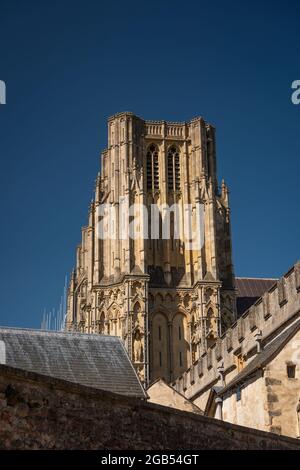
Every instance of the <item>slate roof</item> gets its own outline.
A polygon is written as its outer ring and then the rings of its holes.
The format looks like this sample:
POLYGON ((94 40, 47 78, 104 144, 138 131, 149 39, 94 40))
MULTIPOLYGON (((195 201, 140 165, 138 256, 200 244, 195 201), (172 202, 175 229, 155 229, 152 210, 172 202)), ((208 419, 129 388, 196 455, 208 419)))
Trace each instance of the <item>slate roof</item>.
POLYGON ((3 342, 0 346, 0 362, 13 367, 46 375, 83 385, 124 395, 145 398, 146 394, 131 363, 120 337, 92 334, 61 332, 8 328, 0 328, 0 340, 5 343, 5 354, 3 354, 3 342))
POLYGON ((277 282, 277 279, 255 278, 247 278, 235 277, 235 285, 237 293, 237 312, 238 316, 240 316, 277 282))
POLYGON ((285 345, 297 332, 300 328, 300 319, 295 322, 295 323, 285 330, 280 334, 271 342, 259 353, 255 356, 247 366, 231 381, 224 387, 219 391, 218 395, 222 395, 233 387, 243 382, 250 376, 259 369, 264 366, 272 360, 281 350, 285 345))

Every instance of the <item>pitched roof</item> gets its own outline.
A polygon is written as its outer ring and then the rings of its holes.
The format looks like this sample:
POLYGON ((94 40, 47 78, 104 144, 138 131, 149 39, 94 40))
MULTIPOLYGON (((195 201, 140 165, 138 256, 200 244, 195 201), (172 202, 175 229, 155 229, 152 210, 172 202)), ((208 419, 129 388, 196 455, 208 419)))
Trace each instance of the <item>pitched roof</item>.
POLYGON ((235 277, 235 284, 237 291, 237 295, 240 297, 260 297, 276 283, 278 279, 272 278, 253 278, 235 277))
POLYGON ((255 356, 247 366, 220 391, 219 390, 218 395, 222 395, 233 387, 243 382, 250 376, 259 369, 271 361, 281 350, 286 344, 297 332, 300 328, 300 319, 293 324, 288 328, 281 333, 264 348, 260 353, 255 356))
POLYGON ((0 342, 0 362, 13 367, 30 371, 84 385, 113 392, 118 394, 145 398, 146 394, 131 363, 121 339, 117 337, 92 334, 61 332, 55 332, 36 330, 8 328, 0 328, 0 341, 4 342, 5 348, 0 342))
POLYGON ((277 279, 257 278, 249 278, 235 277, 235 285, 237 293, 237 310, 238 316, 240 316, 277 282, 277 279))

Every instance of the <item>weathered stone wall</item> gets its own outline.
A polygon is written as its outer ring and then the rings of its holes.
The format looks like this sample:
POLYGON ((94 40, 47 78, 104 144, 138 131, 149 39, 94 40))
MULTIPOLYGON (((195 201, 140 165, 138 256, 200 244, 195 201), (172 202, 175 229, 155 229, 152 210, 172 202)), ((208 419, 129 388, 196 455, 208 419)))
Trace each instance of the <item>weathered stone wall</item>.
POLYGON ((298 438, 300 435, 300 422, 299 418, 300 404, 300 363, 299 359, 300 331, 295 335, 271 361, 271 362, 251 375, 241 384, 235 386, 228 390, 223 396, 223 420, 244 426, 298 438), (295 365, 295 377, 288 377, 287 368, 288 365, 295 365))
POLYGON ((268 430, 290 436, 295 437, 300 437, 299 407, 300 403, 300 364, 299 360, 300 332, 298 332, 289 343, 288 342, 282 350, 266 368, 265 375, 265 381, 267 402, 268 422, 268 430), (295 374, 295 378, 289 378, 287 374, 287 365, 294 364, 296 368, 295 374))
POLYGON ((139 400, 101 391, 36 374, 14 369, 1 364, 0 369, 0 448, 5 449, 141 449, 145 450, 208 449, 300 449, 300 441, 234 425, 198 415, 143 402, 139 400))
POLYGON ((223 398, 223 420, 236 424, 266 431, 270 431, 267 408, 265 380, 260 369, 253 377, 249 378, 247 382, 240 390, 240 400, 238 397, 236 388, 231 389, 223 398))
POLYGON ((262 334, 262 339, 266 344, 272 336, 291 321, 300 316, 300 261, 276 283, 269 291, 244 313, 240 319, 232 325, 213 347, 209 348, 183 375, 179 377, 173 385, 177 390, 196 403, 200 408, 204 409, 210 388, 218 382, 218 367, 224 364, 224 375, 227 384, 239 371, 237 365, 239 355, 243 360, 245 365, 251 360, 256 351, 255 334, 260 330, 262 334))

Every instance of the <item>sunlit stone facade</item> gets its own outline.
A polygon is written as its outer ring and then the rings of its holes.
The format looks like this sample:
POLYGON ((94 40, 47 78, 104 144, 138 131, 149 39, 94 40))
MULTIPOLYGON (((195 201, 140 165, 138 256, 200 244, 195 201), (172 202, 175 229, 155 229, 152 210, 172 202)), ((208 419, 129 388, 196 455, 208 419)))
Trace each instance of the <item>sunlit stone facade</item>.
POLYGON ((216 169, 215 129, 199 117, 186 122, 146 121, 130 113, 120 113, 108 119, 108 147, 101 155, 101 170, 97 177, 94 199, 89 209, 88 225, 82 229, 82 240, 77 249, 76 267, 69 283, 67 328, 71 330, 121 336, 139 375, 146 385, 160 376, 170 382, 186 370, 235 318, 235 296, 231 246, 230 213, 227 187, 223 181, 219 188, 216 169), (184 211, 187 206, 192 207, 192 227, 196 228, 193 212, 197 205, 202 205, 204 212, 204 242, 202 247, 188 249, 182 221, 178 239, 174 234, 174 215, 170 217, 170 238, 164 239, 119 237, 123 222, 118 216, 115 222, 116 238, 99 239, 98 230, 100 220, 99 207, 106 202, 117 208, 122 198, 127 198, 130 204, 143 204, 148 210, 147 220, 141 219, 139 230, 151 227, 154 223, 150 208, 153 204, 171 206, 176 203, 184 211))

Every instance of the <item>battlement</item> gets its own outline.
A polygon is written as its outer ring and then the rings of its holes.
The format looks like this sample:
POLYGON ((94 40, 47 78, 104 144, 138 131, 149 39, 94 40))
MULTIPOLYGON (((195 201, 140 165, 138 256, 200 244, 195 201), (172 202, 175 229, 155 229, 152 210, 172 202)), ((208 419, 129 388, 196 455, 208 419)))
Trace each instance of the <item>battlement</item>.
POLYGON ((189 139, 190 137, 191 127, 199 125, 199 123, 207 129, 213 129, 213 126, 210 124, 205 122, 202 117, 198 116, 193 118, 189 121, 185 121, 179 122, 175 121, 155 120, 145 120, 141 117, 137 116, 131 112, 121 112, 107 118, 110 125, 114 121, 120 121, 124 122, 128 117, 130 120, 135 119, 142 122, 144 126, 145 133, 145 137, 157 138, 161 138, 181 140, 189 139))
POLYGON ((224 376, 227 383, 239 372, 238 364, 240 360, 246 365, 257 351, 255 335, 261 331, 262 344, 266 344, 278 332, 300 315, 300 261, 298 261, 274 286, 252 305, 217 341, 213 346, 205 351, 202 355, 184 374, 177 378, 173 385, 177 391, 184 393, 187 398, 194 399, 209 390, 219 379, 219 372, 217 368, 224 367, 224 376))

